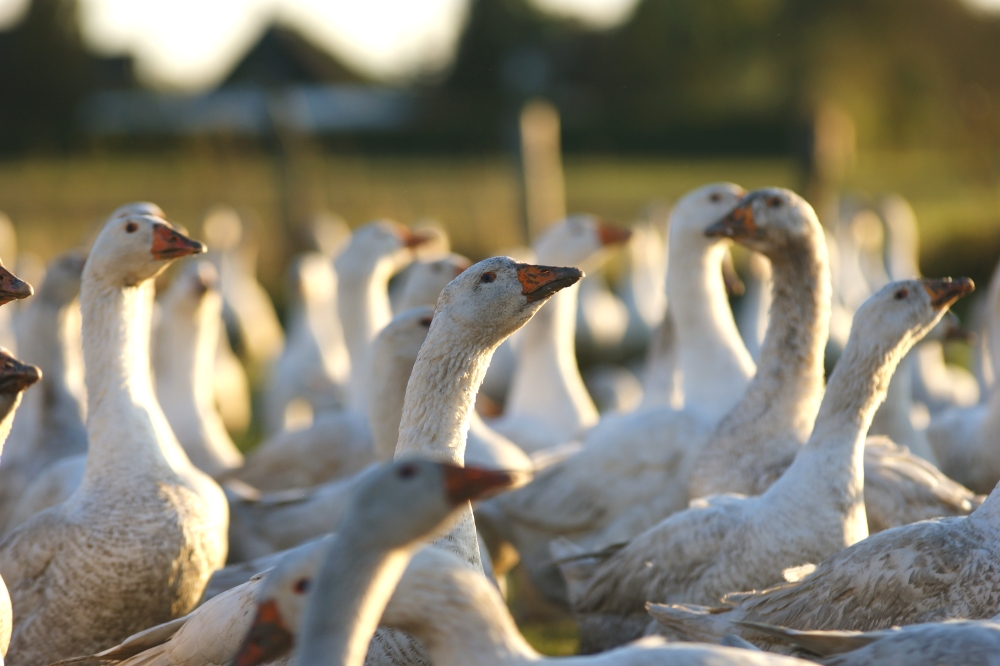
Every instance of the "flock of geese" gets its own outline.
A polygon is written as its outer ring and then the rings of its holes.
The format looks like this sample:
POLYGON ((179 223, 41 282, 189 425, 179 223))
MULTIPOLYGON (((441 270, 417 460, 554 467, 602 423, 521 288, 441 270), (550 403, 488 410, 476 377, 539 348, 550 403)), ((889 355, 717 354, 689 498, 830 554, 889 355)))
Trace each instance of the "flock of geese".
POLYGON ((583 214, 555 222, 527 249, 473 263, 449 250, 444 232, 379 220, 351 231, 330 222, 313 227, 312 250, 297 257, 288 275, 292 297, 286 333, 254 275, 254 261, 234 214, 218 210, 204 222, 207 247, 170 223, 155 203, 129 203, 110 215, 88 250, 56 257, 34 288, 0 265, 0 339, 7 348, 0 352, 0 578, 0 651, 10 666, 91 665, 501 666, 555 661, 569 665, 1000 664, 1000 388, 1000 277, 981 306, 975 375, 944 362, 942 341, 957 329, 948 307, 973 290, 972 280, 920 278, 913 211, 897 196, 873 206, 845 206, 833 226, 824 229, 811 206, 792 191, 715 183, 698 188, 676 201, 664 230, 649 222, 627 230, 583 214), (506 573, 517 564, 544 599, 571 612, 580 626, 581 657, 543 658, 523 638, 504 601, 506 573), (735 242, 749 250, 746 292, 735 315, 728 296, 737 285, 730 250, 735 242), (623 285, 615 295, 597 272, 613 247, 624 248, 623 285), (586 355, 620 360, 648 346, 635 371, 607 363, 581 375, 576 346, 586 355), (264 432, 263 443, 244 456, 233 441, 252 421, 264 432))

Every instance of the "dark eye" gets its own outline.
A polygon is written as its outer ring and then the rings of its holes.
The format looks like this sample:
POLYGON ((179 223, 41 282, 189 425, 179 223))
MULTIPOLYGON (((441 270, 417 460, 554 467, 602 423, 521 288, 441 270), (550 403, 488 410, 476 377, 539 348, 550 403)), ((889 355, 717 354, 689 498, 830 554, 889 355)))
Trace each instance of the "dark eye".
POLYGON ((496 277, 495 273, 491 272, 487 272, 481 275, 480 281, 484 283, 491 283, 495 281, 496 277))
POLYGON ((772 208, 776 208, 782 206, 782 199, 776 196, 772 196, 767 199, 767 205, 772 208))
POLYGON ((133 233, 138 230, 138 225, 134 222, 128 222, 125 227, 126 232, 129 233, 133 233))
POLYGON ((419 320, 419 323, 423 326, 428 327, 431 325, 432 321, 432 317, 424 317, 419 320))
POLYGON ((417 469, 415 465, 410 464, 406 464, 399 469, 398 474, 400 478, 406 479, 414 477, 417 473, 417 469))
POLYGON ((722 198, 721 194, 717 193, 712 193, 709 198, 710 202, 715 203, 721 202, 722 198))
POLYGON ((908 289, 902 288, 895 292, 894 297, 897 300, 901 300, 905 299, 908 295, 908 289))
POLYGON ((309 589, 310 585, 310 580, 307 578, 301 578, 294 583, 293 589, 296 594, 302 594, 306 593, 309 589))

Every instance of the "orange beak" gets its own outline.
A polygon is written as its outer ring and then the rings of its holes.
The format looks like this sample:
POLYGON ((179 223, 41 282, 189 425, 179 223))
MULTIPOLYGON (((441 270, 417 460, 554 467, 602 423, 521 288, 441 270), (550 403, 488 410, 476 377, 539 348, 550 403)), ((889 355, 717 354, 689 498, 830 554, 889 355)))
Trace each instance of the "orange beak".
POLYGON ((449 502, 456 506, 460 505, 468 501, 477 500, 495 492, 508 489, 520 483, 523 479, 524 473, 499 470, 491 470, 474 467, 462 467, 446 463, 440 463, 444 472, 446 493, 449 502))
POLYGON ((8 303, 14 300, 19 300, 27 298, 33 295, 33 289, 31 285, 15 276, 8 270, 0 264, 0 305, 8 303))
POLYGON ((972 292, 975 288, 973 281, 965 276, 957 279, 947 278, 936 279, 926 278, 921 280, 922 285, 931 298, 931 303, 935 310, 941 310, 948 307, 963 296, 972 292))
POLYGON ((42 376, 41 370, 33 365, 21 362, 12 356, 10 352, 5 349, 0 348, 0 393, 20 393, 40 380, 42 376))
POLYGON ((579 281, 585 275, 580 269, 569 267, 551 267, 526 264, 518 264, 517 271, 518 279, 522 286, 522 294, 526 296, 528 303, 544 300, 556 292, 572 285, 579 281))
POLYGON ((151 253, 156 260, 169 260, 205 252, 207 249, 205 245, 184 235, 166 224, 157 223, 153 224, 153 242, 151 248, 151 253))
POLYGON ((752 207, 749 203, 742 203, 722 219, 705 229, 705 235, 711 237, 723 237, 738 240, 751 237, 756 231, 757 227, 755 223, 752 207))
POLYGON ((260 604, 252 626, 232 663, 232 666, 254 666, 268 662, 280 657, 290 651, 293 645, 294 638, 291 632, 285 627, 274 600, 269 600, 260 604))
POLYGON ((401 241, 406 248, 413 249, 434 239, 433 235, 428 234, 423 234, 412 231, 406 227, 400 226, 398 229, 398 235, 401 241))
POLYGON ((630 229, 619 227, 603 220, 598 222, 598 234, 601 245, 604 246, 613 245, 627 242, 633 233, 630 229))

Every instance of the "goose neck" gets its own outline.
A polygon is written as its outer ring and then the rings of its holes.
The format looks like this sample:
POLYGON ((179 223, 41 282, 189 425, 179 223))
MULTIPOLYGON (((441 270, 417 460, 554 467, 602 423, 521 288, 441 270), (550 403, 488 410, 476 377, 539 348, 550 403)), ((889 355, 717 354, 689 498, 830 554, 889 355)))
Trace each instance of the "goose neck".
POLYGON ((671 247, 668 269, 668 298, 675 329, 677 368, 682 382, 685 407, 717 419, 728 412, 743 394, 754 371, 754 364, 740 337, 728 301, 722 275, 722 264, 729 247, 723 243, 714 243, 695 252, 693 248, 671 247))
POLYGON ((352 399, 357 399, 356 405, 363 405, 365 377, 367 373, 369 347, 376 334, 388 324, 392 316, 388 292, 388 285, 392 271, 391 266, 377 265, 367 270, 355 266, 338 264, 337 305, 343 328, 344 338, 351 364, 352 399))
POLYGON ((364 530, 353 524, 345 524, 338 532, 321 566, 310 593, 310 599, 303 621, 300 648, 296 651, 291 663, 297 666, 324 664, 343 666, 362 666, 371 640, 384 610, 411 557, 410 549, 380 549, 365 538, 364 530))

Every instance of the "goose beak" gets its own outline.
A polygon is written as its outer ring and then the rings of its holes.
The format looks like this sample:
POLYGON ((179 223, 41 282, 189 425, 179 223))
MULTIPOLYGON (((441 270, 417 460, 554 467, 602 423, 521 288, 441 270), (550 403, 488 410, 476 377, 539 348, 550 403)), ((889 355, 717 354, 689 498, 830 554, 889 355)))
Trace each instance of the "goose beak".
POLYGON ((602 246, 606 246, 624 243, 628 241, 632 235, 632 230, 625 228, 616 226, 607 221, 602 220, 598 222, 598 236, 602 246))
POLYGON ((0 305, 8 303, 14 300, 20 300, 32 296, 34 292, 32 286, 26 282, 18 278, 0 264, 0 305))
POLYGON ((203 253, 207 250, 206 246, 199 241, 190 238, 169 226, 161 223, 154 223, 153 228, 153 242, 150 250, 153 257, 158 260, 169 260, 191 255, 203 253))
POLYGON ((0 348, 0 393, 20 393, 40 380, 42 376, 41 370, 33 365, 22 362, 13 357, 8 350, 0 348))
POLYGON ((284 624, 274 600, 267 600, 259 605, 254 621, 241 647, 233 661, 231 666, 256 666, 273 660, 282 656, 291 650, 294 637, 284 624))
POLYGON ((445 463, 440 463, 443 469, 447 499, 453 506, 458 506, 468 501, 480 499, 490 494, 511 488, 517 485, 522 485, 527 481, 526 474, 522 472, 501 470, 495 470, 473 467, 461 467, 445 463))
POLYGON ((413 249, 434 239, 432 235, 412 231, 405 227, 400 226, 398 230, 398 236, 405 247, 409 249, 413 249))
POLYGON ((705 229, 704 234, 709 237, 722 237, 737 240, 747 238, 753 235, 757 229, 751 204, 747 203, 742 203, 725 217, 705 229))
POLYGON ((926 278, 921 280, 922 285, 929 295, 933 306, 935 310, 941 310, 948 307, 960 298, 974 291, 975 287, 972 279, 965 277, 955 279, 949 278, 934 279, 926 278))
POLYGON ((551 267, 526 264, 518 264, 517 271, 518 280, 522 286, 522 294, 527 297, 527 302, 531 303, 546 299, 557 291, 570 286, 579 281, 584 275, 582 270, 571 267, 551 267))

